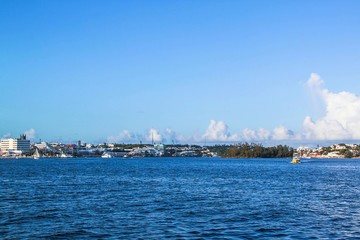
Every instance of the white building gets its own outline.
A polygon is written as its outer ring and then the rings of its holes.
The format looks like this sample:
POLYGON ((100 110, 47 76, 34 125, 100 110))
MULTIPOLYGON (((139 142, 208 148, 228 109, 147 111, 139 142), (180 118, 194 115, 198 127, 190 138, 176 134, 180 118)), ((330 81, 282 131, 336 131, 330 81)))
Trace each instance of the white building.
POLYGON ((42 143, 35 143, 34 146, 40 150, 42 150, 46 148, 48 148, 48 143, 44 142, 40 142, 42 143))
POLYGON ((28 152, 30 149, 30 140, 26 140, 26 135, 20 135, 20 138, 13 138, 5 139, 1 139, 0 145, 1 151, 22 151, 20 152, 25 153, 28 152))

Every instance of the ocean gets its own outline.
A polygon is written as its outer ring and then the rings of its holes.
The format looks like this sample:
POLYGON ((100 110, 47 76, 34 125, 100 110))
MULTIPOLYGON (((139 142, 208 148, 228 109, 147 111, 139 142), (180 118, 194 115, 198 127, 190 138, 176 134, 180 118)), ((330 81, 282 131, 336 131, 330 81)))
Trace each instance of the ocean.
POLYGON ((290 164, 291 159, 232 159, 210 158, 156 158, 110 159, 92 158, 54 159, 0 159, 0 239, 197 239, 360 239, 360 160, 348 159, 310 159, 296 165, 290 164))

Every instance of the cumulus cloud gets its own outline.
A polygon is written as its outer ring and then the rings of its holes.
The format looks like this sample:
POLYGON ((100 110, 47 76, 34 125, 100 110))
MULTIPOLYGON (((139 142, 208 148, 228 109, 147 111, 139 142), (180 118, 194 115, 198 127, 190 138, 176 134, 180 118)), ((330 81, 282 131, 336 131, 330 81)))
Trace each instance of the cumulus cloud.
POLYGON ((260 140, 266 140, 270 139, 271 135, 271 132, 269 130, 262 128, 260 128, 257 132, 257 139, 260 140))
POLYGON ((268 129, 261 128, 257 130, 249 129, 247 128, 243 130, 241 134, 241 139, 245 141, 252 141, 257 140, 255 141, 267 140, 271 139, 271 131, 267 130, 268 129))
POLYGON ((207 129, 203 137, 204 138, 209 141, 223 142, 226 141, 235 141, 239 140, 239 136, 235 134, 233 135, 229 132, 228 127, 228 125, 223 121, 219 121, 211 120, 207 129))
POLYGON ((154 128, 150 128, 146 136, 145 135, 145 140, 150 141, 157 142, 159 142, 157 143, 162 142, 162 136, 159 131, 160 130, 158 130, 154 128))
POLYGON ((24 132, 25 136, 26 134, 26 138, 30 140, 35 139, 36 135, 36 133, 35 129, 32 128, 24 132))
POLYGON ((324 82, 319 75, 312 73, 306 85, 309 89, 324 106, 325 112, 323 116, 317 120, 313 120, 310 116, 305 117, 303 122, 304 136, 308 139, 330 140, 353 139, 360 139, 360 97, 352 93, 344 91, 337 93, 332 92, 325 88, 324 87, 324 82))
POLYGON ((310 76, 310 77, 306 83, 306 85, 310 90, 314 90, 318 92, 321 92, 323 88, 324 81, 321 79, 319 75, 315 73, 311 73, 310 76))
POLYGON ((186 137, 182 135, 180 135, 176 132, 170 128, 166 128, 165 131, 164 135, 163 142, 174 143, 183 142, 187 142, 191 139, 188 137, 186 137))
POLYGON ((248 141, 258 141, 277 140, 275 141, 282 140, 290 140, 297 139, 298 137, 294 132, 290 130, 283 126, 278 126, 271 131, 263 128, 261 128, 257 130, 248 129, 248 128, 244 129, 241 134, 241 140, 248 141))
POLYGON ((106 142, 109 143, 133 143, 141 141, 151 142, 153 141, 156 143, 163 143, 161 142, 168 143, 183 143, 194 142, 194 138, 193 136, 189 137, 183 136, 178 134, 170 128, 167 128, 163 131, 154 128, 150 128, 150 129, 142 134, 136 133, 131 132, 127 130, 125 130, 116 135, 111 136, 107 137, 106 142))
POLYGON ((249 129, 247 128, 238 133, 234 134, 230 133, 228 125, 223 121, 210 120, 210 122, 204 134, 193 134, 189 136, 178 135, 176 132, 169 128, 166 128, 163 132, 151 127, 145 134, 135 134, 125 130, 117 135, 108 137, 106 142, 115 143, 127 142, 132 143, 143 140, 150 142, 154 141, 156 143, 164 142, 165 143, 190 143, 211 142, 215 143, 226 142, 253 141, 283 140, 296 139, 297 135, 290 130, 282 126, 277 127, 271 131, 263 128, 256 130, 249 129))
POLYGON ((176 139, 176 133, 170 128, 166 128, 165 130, 165 134, 167 138, 168 138, 172 141, 175 141, 176 139))
POLYGON ((272 131, 272 139, 275 140, 286 140, 291 139, 289 138, 293 135, 291 131, 289 131, 286 127, 282 126, 280 126, 276 128, 272 131))
POLYGON ((242 138, 247 141, 256 139, 258 138, 258 134, 256 130, 255 132, 255 130, 246 128, 246 130, 245 128, 242 132, 242 138))
POLYGON ((122 131, 122 132, 115 136, 111 136, 107 138, 107 142, 110 143, 117 143, 122 142, 131 143, 136 141, 136 135, 127 130, 122 131))
MULTIPOLYGON (((271 130, 261 128, 257 130, 246 128, 237 133, 231 133, 228 126, 225 121, 219 120, 211 120, 205 132, 195 133, 190 136, 183 136, 168 128, 161 132, 157 129, 151 128, 143 135, 135 134, 125 131, 116 136, 107 138, 111 142, 134 142, 140 140, 171 143, 172 142, 181 143, 202 142, 206 141, 213 142, 266 141, 315 140, 343 140, 360 139, 360 96, 346 91, 338 92, 332 92, 324 87, 325 83, 318 74, 312 73, 305 85, 308 89, 313 101, 315 107, 320 107, 322 113, 316 121, 311 116, 306 116, 303 121, 302 130, 297 133, 283 126, 278 126, 271 130)), ((34 137, 36 131, 32 129, 27 132, 29 138, 34 137)))

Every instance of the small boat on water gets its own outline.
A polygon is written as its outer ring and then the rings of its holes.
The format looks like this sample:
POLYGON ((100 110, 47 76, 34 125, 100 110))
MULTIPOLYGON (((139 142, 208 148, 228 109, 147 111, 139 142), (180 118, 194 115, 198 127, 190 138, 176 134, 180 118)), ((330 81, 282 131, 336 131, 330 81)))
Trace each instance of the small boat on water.
POLYGON ((34 154, 33 155, 33 159, 37 160, 41 158, 41 156, 38 150, 38 148, 36 148, 34 154))
POLYGON ((72 158, 73 156, 69 154, 63 153, 61 153, 60 158, 72 158))
POLYGON ((104 152, 101 157, 104 158, 113 158, 113 155, 110 153, 104 152))
POLYGON ((290 162, 293 164, 297 164, 301 163, 299 156, 300 155, 296 152, 294 152, 292 161, 290 162))

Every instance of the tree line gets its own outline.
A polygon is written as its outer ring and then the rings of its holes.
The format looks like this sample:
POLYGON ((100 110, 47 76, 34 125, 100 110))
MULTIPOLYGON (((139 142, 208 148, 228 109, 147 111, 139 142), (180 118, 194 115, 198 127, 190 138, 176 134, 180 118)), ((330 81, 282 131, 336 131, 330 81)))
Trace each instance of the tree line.
POLYGON ((246 143, 240 143, 242 144, 230 145, 217 145, 208 147, 210 151, 215 152, 221 157, 230 158, 287 158, 293 156, 294 149, 288 146, 284 145, 279 145, 271 147, 265 147, 260 144, 250 143, 252 144, 246 143))

